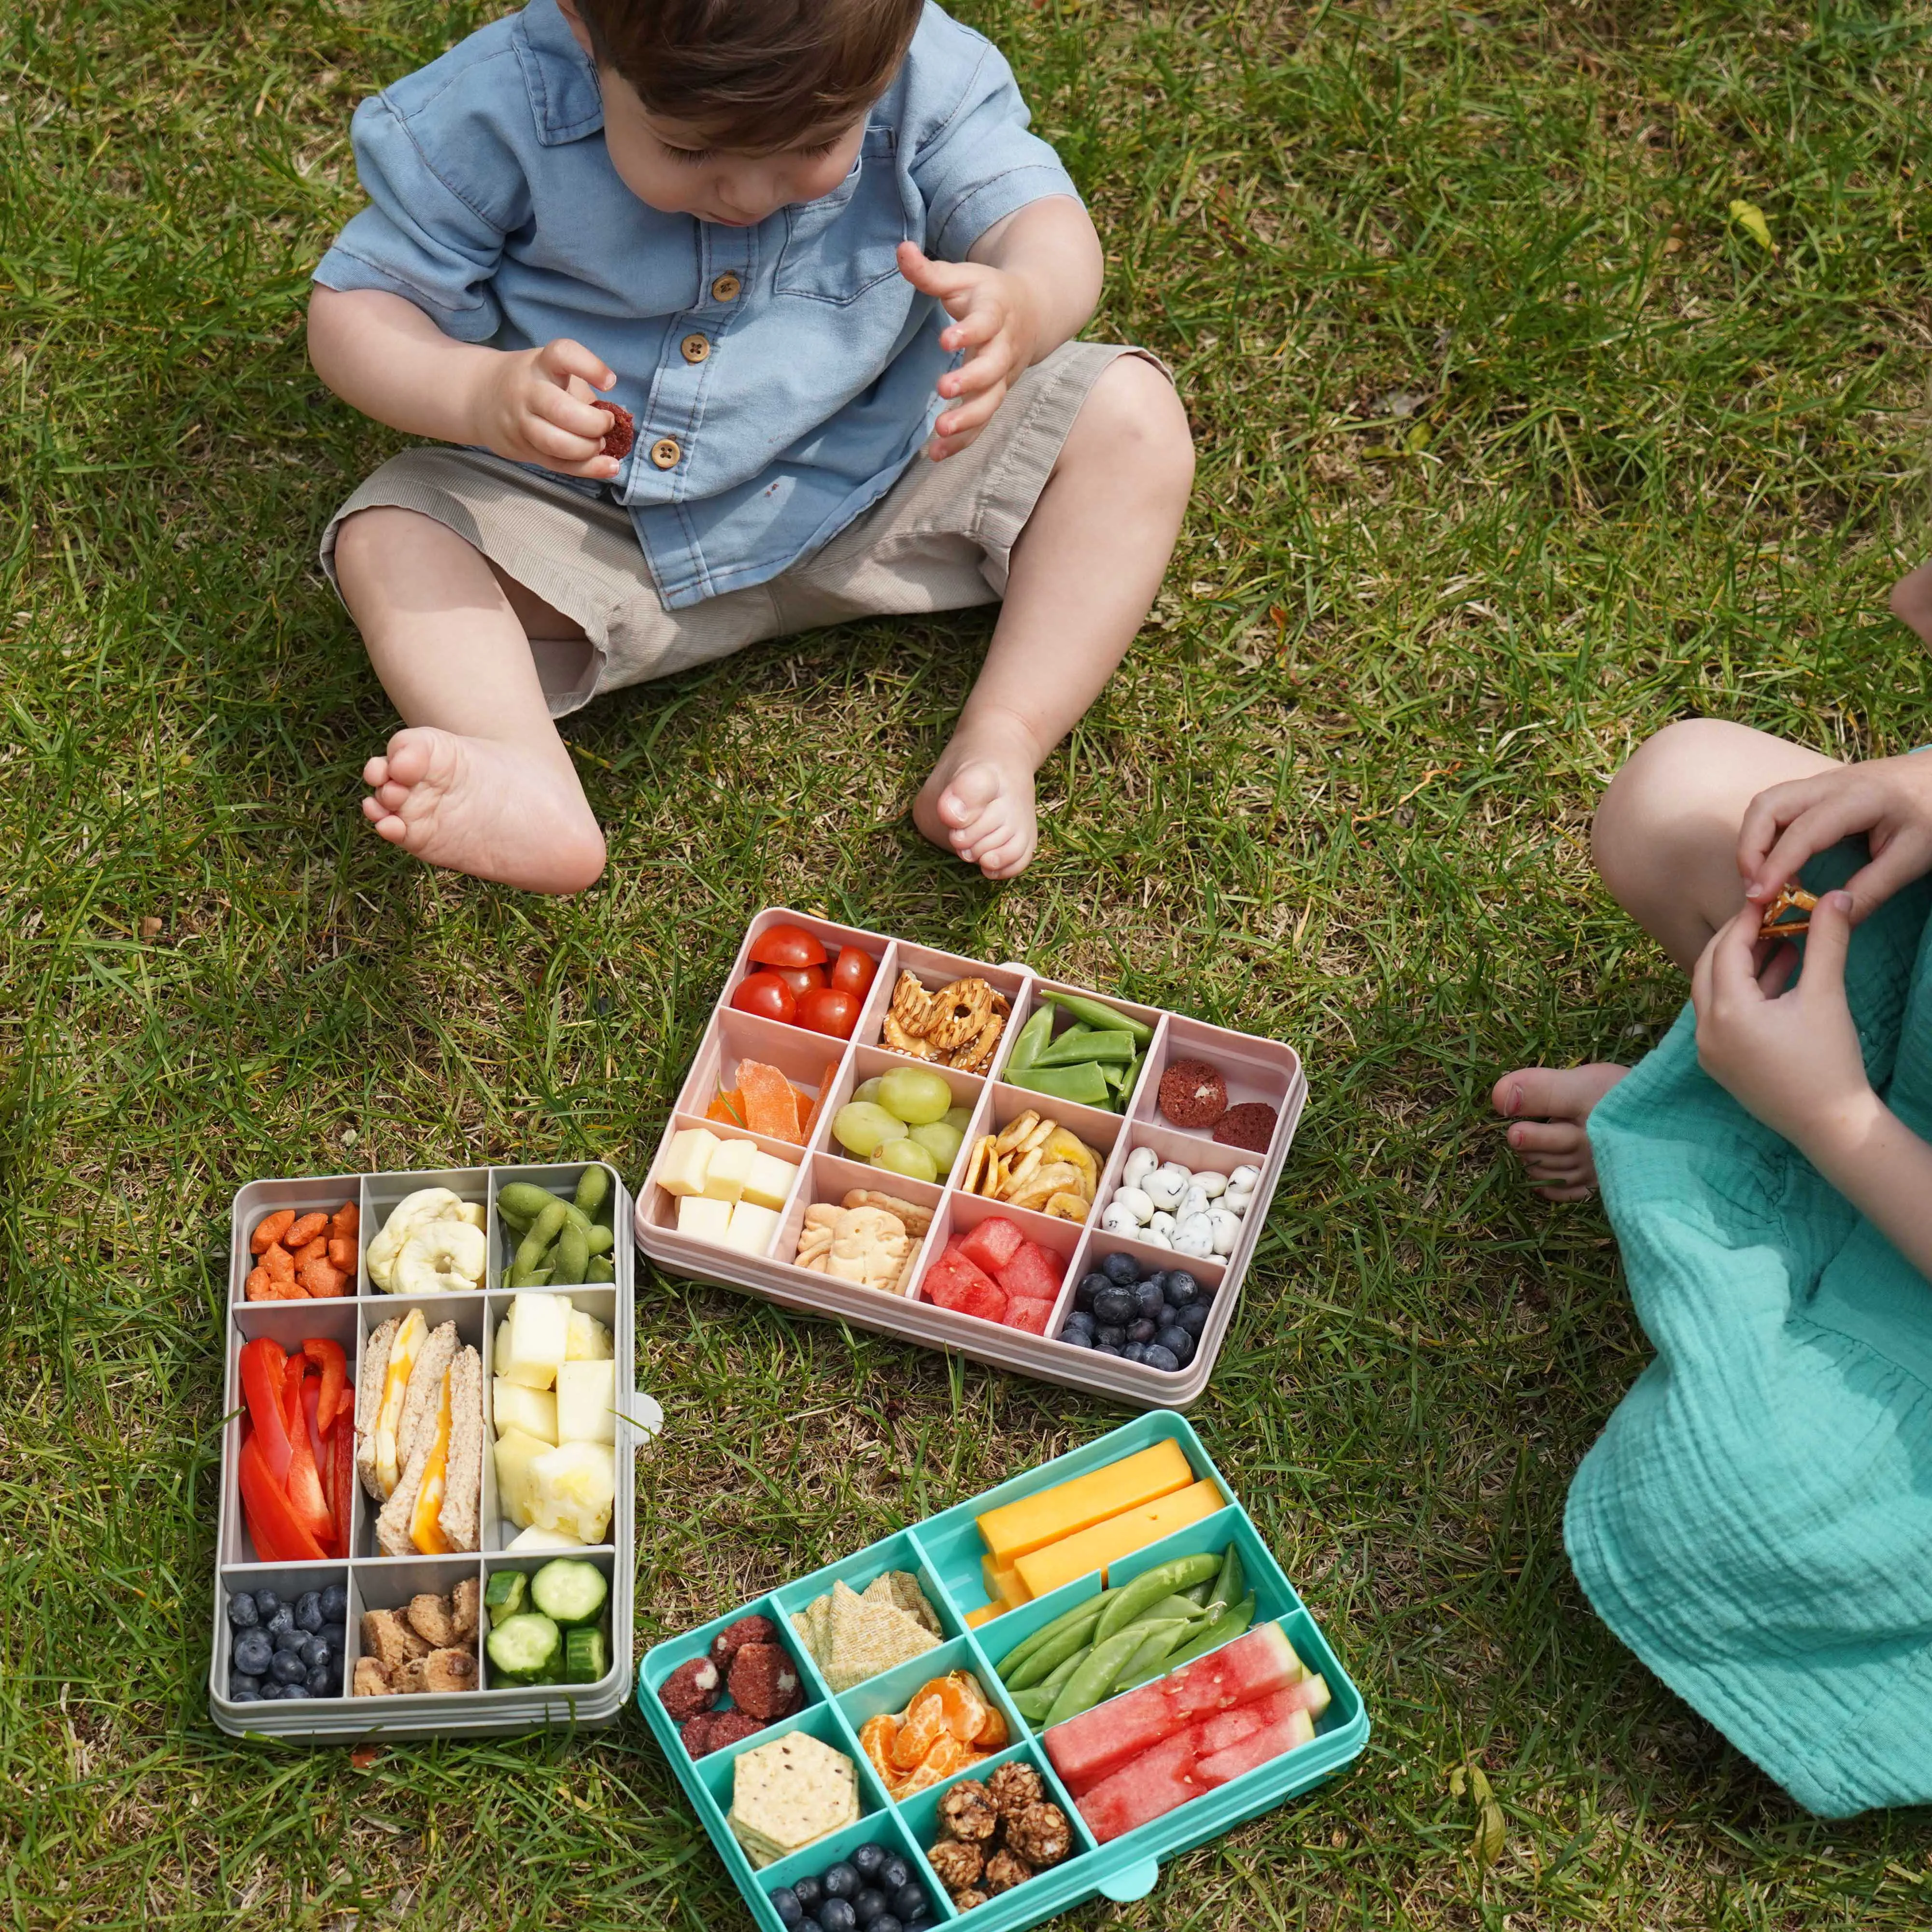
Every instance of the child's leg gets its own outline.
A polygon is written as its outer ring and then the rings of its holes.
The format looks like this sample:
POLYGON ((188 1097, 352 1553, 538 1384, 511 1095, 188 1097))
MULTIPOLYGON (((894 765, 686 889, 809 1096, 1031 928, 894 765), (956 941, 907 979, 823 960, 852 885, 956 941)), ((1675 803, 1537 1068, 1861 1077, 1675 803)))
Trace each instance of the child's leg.
POLYGON ((340 525, 334 552, 338 581, 379 677, 406 725, 365 768, 364 812, 380 835, 428 862, 531 890, 570 893, 592 883, 604 866, 604 841, 547 707, 531 652, 532 635, 568 638, 578 628, 520 586, 506 586, 479 551, 441 523, 410 509, 385 507, 360 511, 340 525))
MULTIPOLYGON (((1724 720, 1698 719, 1671 724, 1643 744, 1611 781, 1593 823, 1593 859, 1610 892, 1688 974, 1711 937, 1743 904, 1743 881, 1736 862, 1738 831, 1750 801, 1767 788, 1829 770, 1834 762, 1809 749, 1724 720)), ((1592 1108, 1628 1070, 1610 1063, 1564 1069, 1522 1068, 1504 1075, 1492 1089, 1492 1105, 1514 1120, 1506 1136, 1539 1192, 1556 1201, 1584 1198, 1596 1183, 1584 1123, 1592 1108)))
POLYGON ((1016 876, 1030 860, 1036 841, 1034 778, 1040 764, 1084 713, 1130 644, 1152 605, 1180 525, 1192 476, 1193 453, 1184 410, 1166 376, 1142 358, 1122 356, 1096 378, 1011 556, 1007 590, 986 659, 947 748, 915 802, 915 820, 927 836, 995 879, 1016 876))

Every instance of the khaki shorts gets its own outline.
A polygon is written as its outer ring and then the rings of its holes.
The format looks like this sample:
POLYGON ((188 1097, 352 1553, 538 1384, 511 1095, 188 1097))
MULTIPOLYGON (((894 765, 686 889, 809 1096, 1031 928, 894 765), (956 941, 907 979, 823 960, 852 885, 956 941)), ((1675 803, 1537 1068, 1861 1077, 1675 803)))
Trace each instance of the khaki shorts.
POLYGON ((407 508, 436 520, 476 547, 503 573, 580 625, 590 644, 532 642, 551 715, 561 717, 602 692, 676 673, 770 638, 862 617, 927 613, 995 602, 1004 593, 1009 558, 1096 379, 1117 356, 1141 352, 1119 345, 1066 344, 1022 376, 976 442, 940 464, 917 458, 890 491, 823 548, 770 581, 669 612, 662 608, 628 511, 488 454, 440 445, 410 448, 384 464, 342 504, 322 538, 321 560, 333 584, 335 536, 345 518, 374 506, 407 508))

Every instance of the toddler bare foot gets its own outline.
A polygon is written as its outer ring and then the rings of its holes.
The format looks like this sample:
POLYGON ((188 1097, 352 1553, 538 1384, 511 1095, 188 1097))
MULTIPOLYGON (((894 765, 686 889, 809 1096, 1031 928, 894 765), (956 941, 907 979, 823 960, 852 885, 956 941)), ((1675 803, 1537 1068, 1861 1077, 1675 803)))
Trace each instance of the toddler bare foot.
POLYGON ((1612 1063, 1595 1063, 1567 1069, 1526 1068, 1507 1073, 1496 1082, 1491 1095, 1493 1108, 1515 1122, 1507 1130, 1508 1143, 1522 1158, 1527 1177, 1538 1192, 1552 1202, 1586 1199, 1596 1189, 1597 1177, 1584 1124, 1596 1103, 1629 1072, 1628 1067, 1612 1063))
POLYGON ((1017 876, 1030 861, 1037 844, 1034 784, 1035 753, 1030 738, 1017 725, 1009 730, 986 728, 957 734, 915 801, 914 818, 920 830, 931 842, 979 868, 988 879, 1002 880, 1017 876))
POLYGON ((1889 608, 1893 615, 1911 628, 1923 643, 1932 646, 1932 560, 1916 568, 1895 584, 1890 595, 1889 608))
POLYGON ((362 774, 373 794, 363 799, 363 812, 380 836, 430 863, 529 890, 558 894, 575 892, 596 881, 606 856, 603 837, 572 772, 513 746, 420 726, 403 730, 389 740, 386 755, 370 758, 362 774))

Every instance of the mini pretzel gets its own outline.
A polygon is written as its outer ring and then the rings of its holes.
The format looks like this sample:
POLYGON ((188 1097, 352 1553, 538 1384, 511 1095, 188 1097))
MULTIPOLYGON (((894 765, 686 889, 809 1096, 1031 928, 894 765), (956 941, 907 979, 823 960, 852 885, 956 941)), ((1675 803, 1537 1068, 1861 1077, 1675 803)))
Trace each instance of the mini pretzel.
POLYGON ((908 1034, 925 1038, 929 1030, 933 1000, 914 974, 902 969, 894 989, 890 1007, 890 1015, 908 1034))
POLYGON ((995 992, 989 983, 980 978, 964 978, 950 983, 932 996, 927 1022, 921 1030, 934 1046, 943 1053, 950 1053, 977 1038, 991 1012, 995 992))
POLYGON ((1760 927, 1759 938, 1794 938, 1808 932, 1810 922, 1808 917, 1782 922, 1784 914, 1795 910, 1808 915, 1819 904, 1816 896, 1801 888, 1788 884, 1781 887, 1775 898, 1766 908, 1760 927))
POLYGON ((885 1045, 894 1052, 922 1060, 934 1058, 934 1051, 926 1040, 907 1031, 891 1012, 887 1013, 881 1030, 885 1045))

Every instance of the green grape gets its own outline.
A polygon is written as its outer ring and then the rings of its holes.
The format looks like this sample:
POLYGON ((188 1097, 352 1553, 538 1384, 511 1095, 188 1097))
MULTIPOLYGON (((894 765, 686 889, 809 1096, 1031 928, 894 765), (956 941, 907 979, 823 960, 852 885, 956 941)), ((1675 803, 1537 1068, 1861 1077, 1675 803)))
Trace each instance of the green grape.
POLYGON ((938 1178, 938 1168, 932 1153, 924 1146, 910 1138, 904 1137, 885 1142, 876 1148, 870 1156, 870 1164, 904 1177, 931 1183, 938 1178))
POLYGON ((833 1136, 846 1150, 862 1159, 871 1156, 880 1145, 902 1139, 907 1131, 905 1123, 879 1106, 866 1102, 853 1102, 841 1108, 832 1123, 833 1136))
POLYGON ((941 1174, 950 1172, 964 1138, 960 1130, 946 1120, 916 1126, 910 1130, 908 1138, 925 1148, 933 1156, 938 1172, 941 1174))
POLYGON ((963 1136, 970 1123, 973 1110, 970 1107, 961 1106, 950 1108, 944 1117, 944 1122, 953 1127, 963 1136))
POLYGON ((882 1078, 878 1103, 911 1125, 926 1124, 940 1120, 953 1104, 951 1090, 943 1076, 920 1067, 896 1068, 882 1078))
POLYGON ((855 1102, 877 1102, 883 1076, 874 1076, 858 1084, 850 1098, 855 1102))

